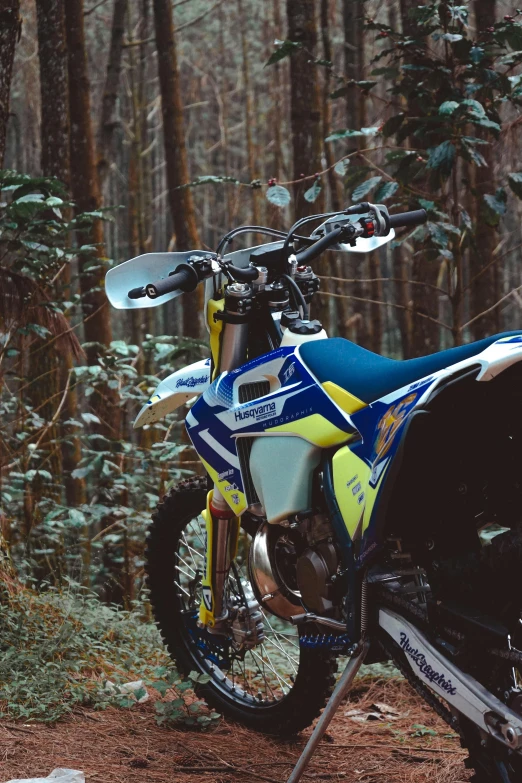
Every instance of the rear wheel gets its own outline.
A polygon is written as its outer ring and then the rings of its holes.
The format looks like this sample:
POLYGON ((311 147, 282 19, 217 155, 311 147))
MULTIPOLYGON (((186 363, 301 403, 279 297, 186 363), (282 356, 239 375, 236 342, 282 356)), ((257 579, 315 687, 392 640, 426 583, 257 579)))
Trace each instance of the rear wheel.
POLYGON ((519 783, 522 779, 522 757, 516 753, 504 747, 490 737, 484 735, 472 724, 466 719, 461 716, 459 722, 462 740, 461 745, 469 750, 469 755, 465 762, 466 767, 474 770, 475 774, 471 778, 472 783, 519 783))
MULTIPOLYGON (((509 631, 511 645, 514 650, 522 651, 521 599, 522 595, 522 527, 495 536, 490 545, 483 546, 479 551, 442 561, 430 579, 437 599, 451 601, 458 597, 458 602, 481 612, 501 624, 509 631)), ((522 755, 510 749, 480 730, 464 716, 459 714, 458 721, 462 746, 468 749, 469 757, 466 761, 466 766, 474 771, 472 783, 520 783, 522 779, 522 755)), ((476 645, 466 670, 488 690, 515 712, 522 716, 522 665, 518 667, 500 658, 482 655, 480 645, 476 645)))
MULTIPOLYGON (((263 611, 264 640, 249 649, 238 650, 232 638, 211 634, 196 625, 201 597, 201 581, 205 560, 205 524, 200 512, 206 505, 206 479, 196 478, 184 482, 172 489, 158 506, 148 533, 146 563, 151 602, 157 624, 169 651, 181 672, 185 674, 195 670, 209 675, 210 682, 197 686, 199 695, 220 712, 259 731, 277 734, 292 734, 308 726, 320 712, 333 688, 336 660, 332 652, 301 647, 297 629, 290 624, 263 611)), ((236 561, 230 573, 227 586, 228 599, 241 609, 253 597, 246 569, 250 536, 242 529, 236 561)))

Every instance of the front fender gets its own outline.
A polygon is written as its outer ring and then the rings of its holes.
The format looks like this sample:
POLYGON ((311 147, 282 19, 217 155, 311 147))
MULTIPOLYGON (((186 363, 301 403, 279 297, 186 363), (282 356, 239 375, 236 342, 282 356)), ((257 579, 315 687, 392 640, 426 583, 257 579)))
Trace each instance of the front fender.
POLYGON ((158 421, 184 404, 189 400, 202 394, 210 384, 211 359, 204 359, 175 372, 162 381, 156 389, 154 393, 140 411, 133 425, 135 429, 158 421))

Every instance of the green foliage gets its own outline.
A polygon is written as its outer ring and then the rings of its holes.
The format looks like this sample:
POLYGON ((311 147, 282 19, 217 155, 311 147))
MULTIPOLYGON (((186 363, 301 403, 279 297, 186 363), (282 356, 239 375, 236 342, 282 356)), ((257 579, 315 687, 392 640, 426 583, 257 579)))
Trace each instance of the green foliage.
POLYGON ((336 163, 334 167, 334 172, 340 176, 344 176, 347 170, 350 163, 350 159, 343 158, 336 163))
POLYGON ((395 195, 395 194, 399 188, 399 183, 394 181, 390 181, 388 182, 384 182, 379 188, 375 194, 375 202, 380 203, 386 201, 395 195))
POLYGON ((421 724, 413 724, 412 728, 415 730, 411 734, 412 737, 427 737, 425 736, 433 737, 438 736, 438 732, 436 730, 430 729, 425 726, 421 724))
POLYGON ((378 176, 372 177, 365 181, 361 184, 356 187, 352 193, 352 201, 356 202, 360 201, 372 191, 382 180, 382 176, 378 176))
POLYGON ((451 141, 447 140, 435 147, 428 150, 429 157, 427 163, 427 168, 439 170, 442 175, 446 177, 451 173, 456 155, 456 150, 454 145, 451 141))
POLYGON ((500 218, 504 216, 506 212, 507 193, 503 188, 499 188, 494 195, 487 194, 484 196, 485 208, 483 211, 483 216, 487 223, 492 226, 498 225, 500 218))
MULTIPOLYGON (((475 166, 485 166, 484 156, 475 148, 481 144, 488 144, 499 135, 501 128, 499 112, 501 105, 507 101, 519 104, 518 77, 508 77, 506 66, 512 68, 522 63, 522 48, 516 44, 522 37, 522 28, 518 14, 493 25, 473 40, 468 27, 468 3, 455 6, 447 2, 440 3, 432 1, 412 11, 418 34, 414 38, 368 19, 367 29, 387 38, 387 47, 378 54, 373 62, 386 61, 386 68, 377 68, 373 71, 395 79, 390 93, 403 99, 408 109, 391 114, 382 127, 383 137, 394 137, 399 144, 406 141, 427 148, 427 156, 415 162, 421 164, 413 171, 409 165, 402 168, 400 182, 406 188, 413 178, 428 177, 436 185, 450 176, 460 157, 475 166), (474 126, 480 138, 469 136, 469 126, 474 126)), ((334 138, 343 138, 344 131, 338 131, 334 138)))
POLYGON ((293 54, 298 50, 302 48, 302 43, 289 40, 283 41, 276 41, 277 48, 266 62, 265 67, 272 65, 293 54))
POLYGON ((512 172, 508 177, 508 182, 511 189, 515 194, 518 198, 522 198, 522 172, 512 172))
POLYGON ((193 685, 206 679, 194 672, 187 680, 180 677, 164 649, 156 627, 143 619, 144 606, 138 603, 129 611, 101 604, 97 597, 69 580, 67 589, 62 590, 40 585, 40 594, 24 587, 11 594, 0 592, 0 717, 29 721, 54 722, 73 710, 78 705, 90 705, 102 710, 111 704, 130 709, 150 689, 157 691, 164 699, 155 703, 158 723, 206 727, 218 719, 219 715, 208 710, 203 702, 194 700, 193 685), (142 679, 147 687, 127 695, 119 692, 120 685, 142 679))
MULTIPOLYGON (((470 189, 470 171, 488 166, 488 147, 496 143, 502 130, 502 119, 519 113, 522 100, 522 77, 517 71, 522 64, 522 13, 518 11, 480 32, 469 28, 469 1, 457 5, 435 0, 413 7, 407 33, 371 19, 366 19, 366 32, 376 34, 376 45, 383 44, 374 59, 371 74, 390 81, 388 114, 380 128, 342 129, 333 131, 325 141, 336 144, 336 150, 361 148, 365 136, 376 143, 364 152, 370 164, 354 167, 345 175, 353 203, 369 197, 378 202, 393 198, 395 207, 406 209, 427 208, 430 222, 407 235, 401 234, 395 244, 413 240, 414 251, 427 264, 438 263, 438 280, 447 282, 447 297, 452 310, 454 332, 461 328, 464 283, 461 258, 476 242, 475 233, 480 222, 495 230, 508 213, 511 193, 522 199, 522 172, 508 171, 494 193, 483 195, 478 199, 477 219, 474 223, 460 202, 463 187, 470 189), (391 180, 376 175, 372 152, 377 154, 379 171, 384 170, 391 180)), ((347 80, 333 95, 344 95, 351 82, 347 80)))
POLYGON ((328 142, 352 138, 360 137, 364 135, 361 131, 346 129, 336 131, 327 137, 326 140, 328 142))
POLYGON ((322 189, 320 180, 316 179, 313 184, 312 187, 305 192, 304 195, 305 200, 311 203, 315 202, 320 194, 322 189))
MULTIPOLYGON (((22 282, 18 311, 12 304, 17 289, 13 284, 3 290, 12 319, 0 336, 0 368, 7 382, 0 376, 0 404, 2 459, 9 456, 3 472, 0 514, 7 528, 11 553, 21 577, 45 579, 59 586, 67 576, 78 577, 102 596, 111 584, 128 602, 141 588, 143 565, 143 545, 150 514, 167 484, 190 472, 179 465, 181 451, 177 413, 144 430, 132 434, 131 421, 165 375, 206 354, 207 349, 196 341, 170 336, 145 337, 140 346, 116 339, 109 345, 84 345, 97 356, 90 364, 78 364, 70 374, 69 383, 77 398, 77 414, 52 426, 63 392, 53 395, 54 386, 47 392, 45 380, 58 364, 61 354, 51 355, 53 340, 47 324, 42 322, 42 309, 62 318, 59 332, 70 327, 67 315, 77 324, 81 311, 81 297, 54 283, 79 253, 92 257, 93 249, 74 245, 74 229, 91 224, 101 213, 82 214, 71 220, 72 204, 63 200, 63 189, 57 180, 0 172, 0 187, 5 197, 0 206, 0 250, 3 265, 22 282), (115 393, 124 419, 124 438, 103 426, 93 401, 104 397, 108 388, 115 393), (52 469, 51 454, 61 452, 64 444, 79 451, 79 461, 72 473, 52 469), (67 500, 64 486, 70 478, 85 482, 86 500, 73 508, 67 500), (50 349, 40 378, 39 372, 28 374, 28 347, 37 352, 50 349), (32 307, 35 289, 38 293, 37 307, 32 307)), ((92 264, 101 263, 95 255, 92 264)))
POLYGON ((269 202, 281 208, 287 206, 291 200, 291 195, 289 190, 283 186, 274 184, 269 187, 266 192, 266 197, 269 202))
POLYGON ((231 176, 215 175, 204 175, 197 178, 191 182, 179 187, 179 189, 192 188, 208 184, 219 185, 224 183, 228 183, 237 185, 241 184, 239 180, 231 176))

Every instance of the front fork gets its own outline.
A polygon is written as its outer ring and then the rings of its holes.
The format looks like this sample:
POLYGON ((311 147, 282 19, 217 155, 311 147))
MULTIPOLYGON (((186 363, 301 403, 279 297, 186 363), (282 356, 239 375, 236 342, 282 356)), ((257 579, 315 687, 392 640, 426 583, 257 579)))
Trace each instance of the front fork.
MULTIPOLYGON (((206 525, 206 561, 205 574, 202 580, 202 599, 199 612, 199 623, 211 632, 218 634, 227 633, 228 607, 226 603, 226 584, 231 565, 237 554, 240 522, 228 505, 215 483, 213 491, 208 493, 206 509, 203 513, 206 525)), ((208 325, 215 342, 211 341, 213 357, 216 366, 215 377, 225 371, 229 372, 243 364, 247 357, 247 350, 250 314, 252 303, 252 287, 242 283, 234 283, 226 287, 223 312, 219 312, 216 306, 207 308, 208 325)))
POLYGON ((228 616, 228 608, 226 604, 226 584, 231 565, 237 554, 240 524, 238 519, 228 506, 218 489, 214 486, 214 490, 208 493, 206 510, 202 513, 206 524, 206 561, 205 574, 202 580, 202 600, 199 612, 199 620, 210 632, 223 633, 228 616))

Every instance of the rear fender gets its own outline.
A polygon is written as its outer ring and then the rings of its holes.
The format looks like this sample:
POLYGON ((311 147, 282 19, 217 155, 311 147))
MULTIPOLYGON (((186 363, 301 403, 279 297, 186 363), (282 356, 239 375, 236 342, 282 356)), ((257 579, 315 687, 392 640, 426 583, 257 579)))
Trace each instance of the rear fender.
POLYGON ((154 423, 183 405, 190 400, 201 395, 210 384, 211 359, 204 359, 175 372, 162 381, 156 389, 154 393, 140 411, 133 425, 135 429, 147 425, 154 423))

